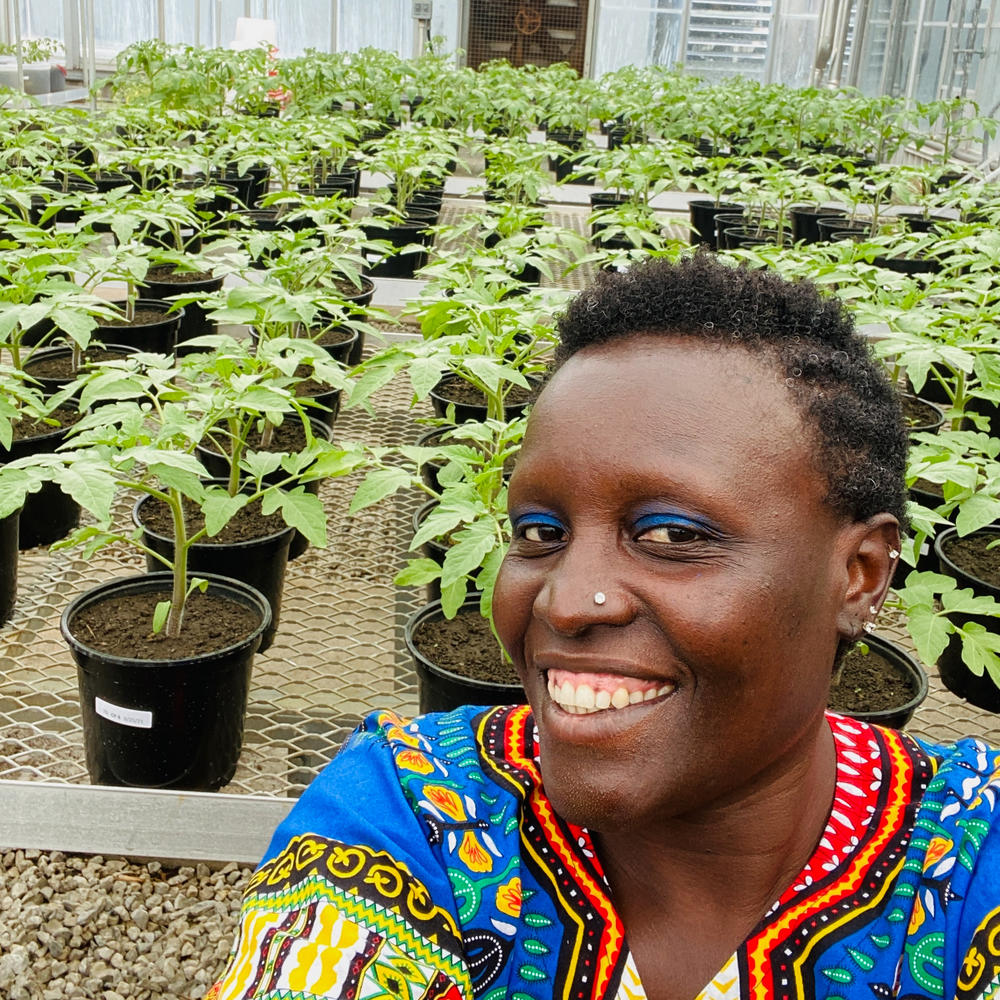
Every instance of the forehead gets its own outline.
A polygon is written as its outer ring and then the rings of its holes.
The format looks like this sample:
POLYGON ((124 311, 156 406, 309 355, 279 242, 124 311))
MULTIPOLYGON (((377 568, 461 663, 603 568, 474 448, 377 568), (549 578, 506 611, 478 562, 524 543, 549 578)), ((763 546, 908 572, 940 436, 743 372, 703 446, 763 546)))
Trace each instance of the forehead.
POLYGON ((548 469, 579 475, 582 466, 612 469, 618 478, 652 477, 687 478, 712 491, 768 483, 770 489, 790 477, 820 499, 827 490, 812 461, 813 442, 781 372, 771 357, 754 355, 742 347, 667 336, 645 335, 581 350, 564 364, 543 391, 531 414, 515 480, 523 478, 537 456, 548 469))

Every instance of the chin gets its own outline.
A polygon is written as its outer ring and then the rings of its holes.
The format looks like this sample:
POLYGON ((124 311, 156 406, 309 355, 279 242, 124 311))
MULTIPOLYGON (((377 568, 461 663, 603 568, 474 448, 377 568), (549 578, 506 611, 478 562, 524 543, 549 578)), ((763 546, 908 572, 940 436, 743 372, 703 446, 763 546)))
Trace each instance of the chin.
POLYGON ((634 794, 635 788, 616 780, 602 780, 600 768, 591 767, 579 761, 552 760, 547 763, 543 751, 541 768, 544 790, 558 816, 569 823, 597 832, 633 829, 642 822, 634 794), (581 779, 584 773, 589 780, 581 779))

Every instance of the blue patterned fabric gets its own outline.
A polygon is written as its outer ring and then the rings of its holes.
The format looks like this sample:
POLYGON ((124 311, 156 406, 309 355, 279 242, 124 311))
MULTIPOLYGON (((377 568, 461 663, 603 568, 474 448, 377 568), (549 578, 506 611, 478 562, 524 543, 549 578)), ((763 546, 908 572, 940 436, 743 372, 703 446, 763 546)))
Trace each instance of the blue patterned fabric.
MULTIPOLYGON (((209 999, 458 998, 565 1000, 641 999, 646 996, 589 833, 556 817, 541 787, 531 710, 471 708, 407 721, 387 712, 371 714, 281 824, 247 892, 234 954, 209 999)), ((827 828, 814 855, 755 930, 701 993, 701 998, 950 998, 1000 1000, 1000 753, 973 739, 943 748, 830 715, 838 756, 837 791, 827 828)))

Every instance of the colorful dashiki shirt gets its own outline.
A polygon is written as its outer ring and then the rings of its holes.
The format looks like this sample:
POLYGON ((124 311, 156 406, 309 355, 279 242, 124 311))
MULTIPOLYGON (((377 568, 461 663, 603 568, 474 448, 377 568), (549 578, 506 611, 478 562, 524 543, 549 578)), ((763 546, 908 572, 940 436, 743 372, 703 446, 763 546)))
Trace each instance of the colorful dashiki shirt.
MULTIPOLYGON (((590 836, 555 815, 541 786, 531 710, 523 707, 493 709, 469 708, 408 722, 387 711, 370 716, 305 794, 276 833, 268 854, 247 890, 235 952, 209 1000, 329 998, 352 1000, 485 997, 489 1000, 642 1000, 645 994, 590 836)), ((703 998, 1000 998, 1000 752, 972 739, 947 748, 924 745, 905 735, 830 715, 838 753, 838 787, 827 827, 814 855, 748 939, 699 995, 703 998)))

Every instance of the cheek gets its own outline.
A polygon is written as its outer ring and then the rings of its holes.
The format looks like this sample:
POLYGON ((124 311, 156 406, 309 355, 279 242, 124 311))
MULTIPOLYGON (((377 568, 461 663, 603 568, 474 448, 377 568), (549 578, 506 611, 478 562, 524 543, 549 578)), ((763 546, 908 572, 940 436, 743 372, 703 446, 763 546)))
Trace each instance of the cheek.
POLYGON ((509 560, 504 560, 497 576, 492 603, 492 613, 495 627, 501 642, 516 664, 521 662, 523 637, 531 617, 531 611, 536 588, 529 575, 518 571, 516 565, 509 560))

